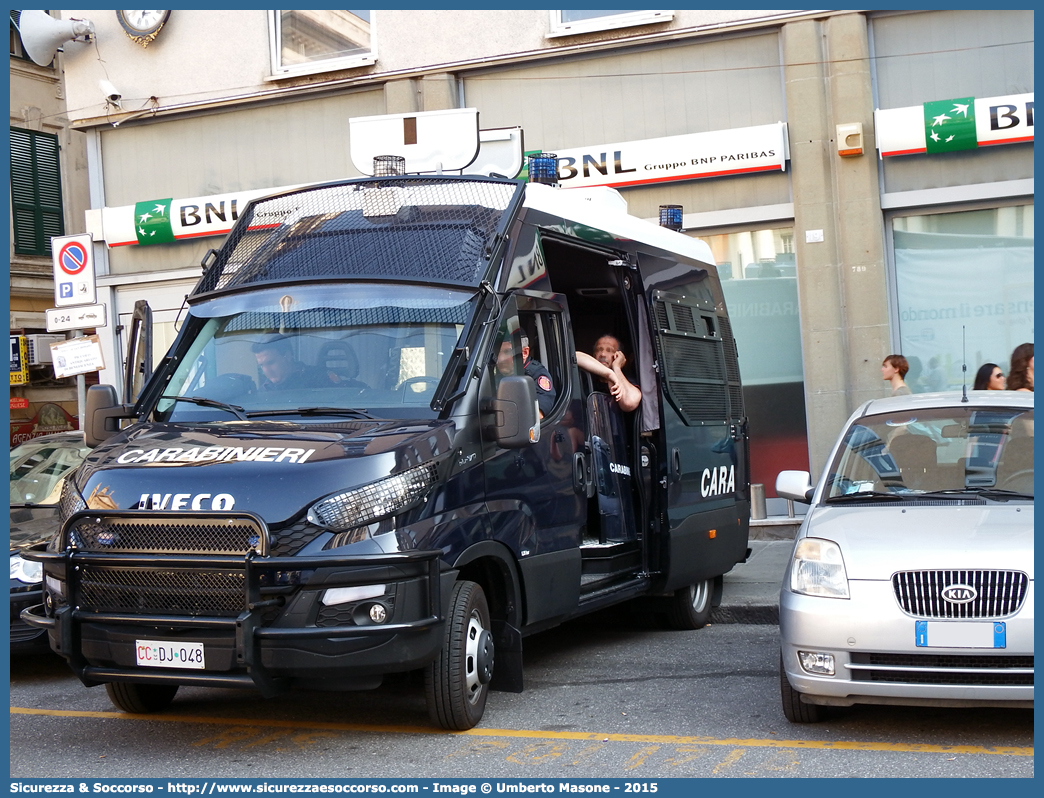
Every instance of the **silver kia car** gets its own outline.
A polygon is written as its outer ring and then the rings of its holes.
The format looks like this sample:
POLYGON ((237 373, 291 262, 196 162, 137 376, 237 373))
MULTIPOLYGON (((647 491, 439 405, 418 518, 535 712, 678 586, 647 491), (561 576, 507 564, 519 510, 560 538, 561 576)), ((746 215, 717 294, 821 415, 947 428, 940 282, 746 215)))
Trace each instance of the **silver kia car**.
POLYGON ((777 495, 811 505, 797 536, 780 594, 781 695, 784 714, 793 723, 820 721, 824 707, 861 703, 933 706, 1033 706, 1034 651, 1033 392, 973 391, 902 396, 866 402, 848 421, 815 488, 807 471, 783 471, 776 480, 777 495))

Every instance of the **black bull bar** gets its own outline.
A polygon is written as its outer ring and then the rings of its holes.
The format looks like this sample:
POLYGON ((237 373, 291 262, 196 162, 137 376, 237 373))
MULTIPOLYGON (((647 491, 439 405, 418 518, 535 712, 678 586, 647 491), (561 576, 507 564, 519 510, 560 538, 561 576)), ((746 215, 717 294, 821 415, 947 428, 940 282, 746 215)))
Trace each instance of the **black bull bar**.
POLYGON ((308 639, 369 640, 376 644, 400 634, 422 633, 443 622, 440 550, 350 556, 262 557, 251 551, 244 556, 95 552, 70 549, 59 552, 46 552, 47 542, 23 550, 23 558, 43 564, 45 575, 57 565, 64 573, 67 602, 48 617, 42 604, 24 609, 20 616, 27 625, 46 630, 55 648, 87 687, 114 681, 213 687, 256 688, 267 698, 285 691, 285 679, 274 677, 262 666, 260 652, 261 641, 283 642, 308 639), (265 599, 261 593, 260 575, 265 572, 321 570, 325 577, 317 589, 373 584, 374 580, 396 581, 426 578, 426 614, 414 621, 368 626, 298 627, 262 627, 262 611, 285 603, 285 596, 265 599), (236 617, 95 611, 79 606, 81 567, 91 565, 113 568, 214 569, 244 572, 244 610, 236 617), (197 672, 184 670, 109 667, 90 665, 81 653, 79 629, 82 623, 220 630, 234 636, 236 665, 246 673, 197 672))

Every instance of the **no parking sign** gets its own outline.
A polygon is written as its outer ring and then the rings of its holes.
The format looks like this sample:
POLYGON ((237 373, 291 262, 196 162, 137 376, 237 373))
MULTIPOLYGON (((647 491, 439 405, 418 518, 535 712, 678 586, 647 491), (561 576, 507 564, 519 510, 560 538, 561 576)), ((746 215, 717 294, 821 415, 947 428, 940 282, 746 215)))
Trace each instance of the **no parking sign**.
POLYGON ((93 240, 90 234, 51 237, 55 292, 55 305, 60 307, 95 304, 96 297, 95 271, 92 246, 93 240))

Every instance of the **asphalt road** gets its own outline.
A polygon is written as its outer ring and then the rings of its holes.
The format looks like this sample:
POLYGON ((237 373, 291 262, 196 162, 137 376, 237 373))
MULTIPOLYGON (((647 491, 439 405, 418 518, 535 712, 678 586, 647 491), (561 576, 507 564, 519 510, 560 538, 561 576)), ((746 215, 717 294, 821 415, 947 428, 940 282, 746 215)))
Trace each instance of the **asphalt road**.
POLYGON ((158 716, 127 716, 113 709, 102 687, 86 689, 50 654, 11 662, 11 778, 312 778, 604 778, 649 779, 677 777, 1033 777, 1033 719, 1031 710, 856 707, 818 725, 794 726, 783 718, 778 695, 777 630, 773 625, 720 624, 693 633, 656 628, 638 611, 612 610, 525 640, 525 693, 492 693, 482 724, 468 733, 446 733, 428 723, 421 680, 411 676, 392 677, 377 691, 361 693, 300 692, 266 701, 248 692, 183 689, 169 709, 158 716))

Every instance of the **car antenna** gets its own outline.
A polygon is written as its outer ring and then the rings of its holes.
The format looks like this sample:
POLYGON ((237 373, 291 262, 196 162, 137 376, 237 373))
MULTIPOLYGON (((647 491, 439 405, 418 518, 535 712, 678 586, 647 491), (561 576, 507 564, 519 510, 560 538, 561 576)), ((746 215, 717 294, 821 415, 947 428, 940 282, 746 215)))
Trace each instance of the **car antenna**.
POLYGON ((962 398, 961 403, 968 403, 967 388, 966 340, 966 326, 962 324, 962 398))

